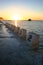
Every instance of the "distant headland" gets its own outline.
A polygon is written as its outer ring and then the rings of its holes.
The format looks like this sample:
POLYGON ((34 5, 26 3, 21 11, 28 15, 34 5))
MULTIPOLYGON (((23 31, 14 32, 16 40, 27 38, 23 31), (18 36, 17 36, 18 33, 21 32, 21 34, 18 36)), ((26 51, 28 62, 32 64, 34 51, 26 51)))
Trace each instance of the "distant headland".
POLYGON ((0 17, 0 20, 3 20, 3 17, 0 17))
POLYGON ((28 19, 28 21, 33 21, 30 19, 28 19))

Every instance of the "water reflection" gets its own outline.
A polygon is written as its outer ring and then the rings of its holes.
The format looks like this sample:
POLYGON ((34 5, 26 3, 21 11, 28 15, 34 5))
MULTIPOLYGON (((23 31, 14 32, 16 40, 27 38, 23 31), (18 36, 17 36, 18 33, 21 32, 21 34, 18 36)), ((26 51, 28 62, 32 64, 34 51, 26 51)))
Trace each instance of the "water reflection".
POLYGON ((17 28, 17 20, 15 20, 15 25, 17 28))

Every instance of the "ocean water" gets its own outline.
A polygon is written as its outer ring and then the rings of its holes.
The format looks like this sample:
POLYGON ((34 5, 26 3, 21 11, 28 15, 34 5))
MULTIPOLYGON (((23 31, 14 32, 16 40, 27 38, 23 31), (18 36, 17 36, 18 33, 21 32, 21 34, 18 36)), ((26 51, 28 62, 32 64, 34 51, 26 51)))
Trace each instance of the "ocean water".
POLYGON ((39 44, 40 48, 43 48, 43 19, 42 21, 40 20, 36 21, 19 21, 17 22, 17 26, 20 26, 18 27, 23 28, 27 30, 27 32, 31 32, 29 31, 34 32, 38 34, 39 34, 40 38, 39 44))
POLYGON ((12 20, 14 21, 6 21, 9 23, 17 26, 21 28, 22 30, 22 28, 27 30, 27 32, 34 32, 38 34, 39 34, 40 37, 39 44, 40 49, 43 49, 43 20, 35 20, 31 21, 21 20, 16 21, 12 20))

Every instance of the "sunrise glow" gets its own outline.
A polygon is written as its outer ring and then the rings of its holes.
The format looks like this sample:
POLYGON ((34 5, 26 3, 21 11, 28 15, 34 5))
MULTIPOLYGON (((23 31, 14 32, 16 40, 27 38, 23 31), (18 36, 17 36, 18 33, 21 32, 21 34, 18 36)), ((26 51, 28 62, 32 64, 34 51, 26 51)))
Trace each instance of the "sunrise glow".
POLYGON ((20 20, 21 19, 19 15, 15 15, 11 17, 13 18, 11 19, 16 20, 20 20))
POLYGON ((28 20, 30 18, 33 20, 43 20, 43 14, 42 16, 43 12, 43 0, 1 0, 0 3, 0 17, 2 17, 7 20, 28 20))

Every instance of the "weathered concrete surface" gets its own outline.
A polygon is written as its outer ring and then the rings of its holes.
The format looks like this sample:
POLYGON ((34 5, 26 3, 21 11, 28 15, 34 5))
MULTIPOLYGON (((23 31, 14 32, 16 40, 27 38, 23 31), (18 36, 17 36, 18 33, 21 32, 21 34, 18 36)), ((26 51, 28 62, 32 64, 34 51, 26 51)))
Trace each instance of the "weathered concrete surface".
POLYGON ((11 31, 7 28, 6 27, 6 26, 2 24, 1 26, 0 24, 0 65, 43 65, 43 53, 42 53, 38 51, 36 51, 30 50, 28 44, 26 44, 27 42, 22 40, 11 31))

